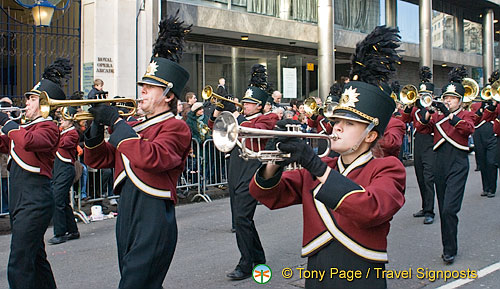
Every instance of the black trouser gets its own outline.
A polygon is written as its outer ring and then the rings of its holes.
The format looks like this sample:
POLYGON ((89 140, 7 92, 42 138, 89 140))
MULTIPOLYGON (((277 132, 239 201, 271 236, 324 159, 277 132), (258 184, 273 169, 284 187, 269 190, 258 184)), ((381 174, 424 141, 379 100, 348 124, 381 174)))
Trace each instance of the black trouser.
POLYGON ((477 164, 480 170, 481 174, 482 186, 483 192, 496 193, 497 171, 496 155, 497 151, 497 141, 493 132, 493 125, 489 122, 487 122, 477 128, 473 134, 475 155, 477 164))
POLYGON ((239 157, 239 149, 234 149, 231 153, 228 180, 232 213, 235 222, 236 236, 237 243, 241 256, 238 266, 243 272, 248 273, 253 269, 254 264, 265 263, 265 254, 257 231, 253 219, 257 204, 257 201, 249 194, 249 184, 253 176, 260 165, 260 161, 252 160, 245 161, 239 157))
POLYGON ((445 142, 436 150, 435 177, 436 191, 441 222, 441 230, 443 249, 443 253, 447 255, 457 255, 457 250, 458 217, 457 215, 461 208, 469 168, 468 153, 467 151, 460 150, 454 147, 450 143, 445 142))
POLYGON ((118 208, 118 216, 116 226, 116 232, 119 266, 121 277, 119 288, 161 288, 173 257, 177 240, 177 228, 174 203, 170 200, 156 198, 141 191, 126 177, 121 192, 120 204, 118 208))
POLYGON ((54 201, 49 178, 36 173, 31 173, 19 167, 13 159, 10 169, 9 196, 9 207, 11 227, 11 248, 8 265, 8 279, 10 288, 14 289, 19 288, 56 288, 54 277, 45 251, 44 236, 54 211, 54 201))
POLYGON ((56 157, 54 164, 52 183, 53 192, 55 204, 55 208, 53 217, 54 229, 54 236, 62 236, 66 234, 66 232, 73 233, 78 232, 73 211, 70 205, 70 189, 73 183, 75 176, 75 169, 73 164, 64 162, 56 157))
POLYGON ((317 278, 306 278, 305 283, 305 288, 309 289, 322 288, 333 288, 338 289, 342 288, 355 289, 379 289, 386 288, 386 279, 376 275, 375 267, 380 271, 385 270, 385 264, 370 262, 357 255, 350 251, 344 246, 334 239, 330 244, 327 245, 314 255, 308 258, 307 270, 317 270, 321 272, 325 272, 323 279, 321 281, 317 278), (347 277, 341 278, 341 270, 348 272, 361 271, 363 275, 359 278, 353 278, 350 282, 347 277), (338 274, 331 275, 331 269, 338 269, 338 274))
POLYGON ((433 136, 429 134, 421 134, 416 132, 414 136, 414 166, 422 201, 422 209, 424 212, 425 216, 430 216, 434 217, 434 198, 435 194, 434 185, 434 177, 433 173, 435 157, 433 149, 433 136))

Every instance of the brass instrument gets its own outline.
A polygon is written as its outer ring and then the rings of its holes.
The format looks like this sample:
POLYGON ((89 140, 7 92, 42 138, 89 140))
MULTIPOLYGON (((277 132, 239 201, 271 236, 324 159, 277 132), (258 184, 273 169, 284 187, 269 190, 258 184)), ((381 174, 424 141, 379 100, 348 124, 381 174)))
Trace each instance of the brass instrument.
POLYGON ((471 78, 465 78, 462 80, 462 84, 465 90, 463 100, 463 102, 468 103, 473 101, 479 94, 479 86, 477 82, 471 78))
POLYGON ((23 116, 23 114, 26 110, 26 108, 12 107, 0 107, 0 112, 6 113, 11 113, 11 114, 9 114, 9 119, 12 120, 18 120, 22 118, 23 116), (12 115, 12 111, 13 112, 19 112, 18 116, 14 117, 12 115))
POLYGON ((487 101, 488 100, 492 99, 491 89, 491 85, 487 85, 481 90, 480 95, 482 99, 487 101))
MULTIPOLYGON (((51 110, 58 107, 62 107, 66 108, 70 106, 80 106, 96 104, 113 103, 118 107, 125 108, 129 110, 128 112, 119 111, 120 117, 126 117, 134 115, 137 109, 137 104, 135 100, 126 98, 102 99, 71 100, 58 100, 50 99, 48 95, 44 90, 40 94, 39 100, 40 110, 42 117, 47 118, 51 110), (129 103, 134 106, 129 106, 118 103, 129 103)), ((61 112, 63 119, 76 121, 83 120, 89 120, 93 119, 93 115, 90 113, 85 111, 76 113, 74 116, 69 115, 64 108, 61 112)))
POLYGON ((223 104, 219 101, 224 101, 222 100, 228 101, 232 103, 241 108, 243 108, 243 105, 231 99, 224 97, 213 92, 213 88, 209 85, 206 85, 202 92, 202 98, 205 100, 209 100, 216 105, 223 108, 223 104))
POLYGON ((330 150, 331 142, 338 138, 336 134, 329 135, 321 134, 284 131, 266 130, 239 126, 235 117, 230 112, 222 112, 214 122, 213 131, 213 138, 215 146, 222 152, 229 152, 238 144, 241 149, 240 157, 246 160, 251 159, 256 159, 265 163, 275 163, 290 158, 290 154, 276 150, 266 150, 254 151, 246 147, 247 140, 251 140, 256 139, 260 148, 260 143, 261 139, 269 139, 277 137, 287 137, 306 138, 327 139, 327 149, 320 157, 328 156, 330 150), (241 137, 241 141, 237 140, 241 137))
POLYGON ((400 100, 404 105, 408 105, 410 104, 412 105, 417 101, 418 97, 418 91, 415 85, 407 84, 401 89, 400 96, 400 100))
POLYGON ((499 102, 500 102, 500 96, 499 92, 500 84, 500 80, 498 80, 491 84, 490 89, 491 97, 494 101, 499 102))
POLYGON ((331 97, 328 97, 324 105, 323 106, 319 106, 316 101, 314 97, 310 97, 305 100, 304 105, 304 109, 307 114, 312 115, 317 115, 319 114, 321 109, 323 109, 323 115, 328 118, 328 117, 332 117, 333 113, 333 111, 338 104, 338 103, 331 100, 331 97))
POLYGON ((400 103, 400 102, 396 93, 392 92, 390 96, 391 96, 391 97, 394 101, 396 103, 400 103))

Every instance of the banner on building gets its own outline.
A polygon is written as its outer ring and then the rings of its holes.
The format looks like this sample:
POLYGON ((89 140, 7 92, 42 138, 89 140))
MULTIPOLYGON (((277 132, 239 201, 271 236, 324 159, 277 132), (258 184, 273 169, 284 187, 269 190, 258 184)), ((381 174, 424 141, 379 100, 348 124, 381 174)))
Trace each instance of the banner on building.
POLYGON ((93 83, 94 79, 94 73, 93 69, 94 65, 93 61, 88 63, 83 63, 82 85, 82 89, 86 97, 92 88, 93 83))
POLYGON ((297 69, 295 68, 283 68, 283 98, 293 98, 293 99, 297 98, 297 69))

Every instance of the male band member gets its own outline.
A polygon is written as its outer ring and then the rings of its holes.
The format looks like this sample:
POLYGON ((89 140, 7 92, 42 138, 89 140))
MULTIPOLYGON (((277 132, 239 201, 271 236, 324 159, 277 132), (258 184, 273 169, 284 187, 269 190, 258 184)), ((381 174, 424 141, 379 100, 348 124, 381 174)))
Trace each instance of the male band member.
POLYGON ((423 127, 434 134, 434 148, 436 159, 434 166, 435 184, 441 223, 441 232, 443 248, 442 260, 447 264, 453 263, 458 250, 457 239, 458 219, 457 215, 461 208, 469 167, 468 154, 469 150, 468 143, 468 136, 474 132, 474 122, 475 114, 462 109, 462 101, 465 90, 462 84, 462 79, 467 76, 464 66, 451 70, 449 77, 450 82, 443 87, 442 102, 434 102, 433 104, 441 113, 430 114, 426 109, 421 109, 419 116, 421 121, 416 123, 417 127, 423 127))
POLYGON ((80 236, 73 212, 70 203, 70 196, 69 192, 76 174, 74 165, 77 155, 77 148, 80 137, 71 120, 62 119, 59 127, 61 130, 58 148, 54 164, 52 183, 55 205, 53 220, 54 226, 54 237, 48 241, 52 245, 63 243, 69 240, 78 239, 80 236))
POLYGON ((64 100, 66 96, 60 87, 62 83, 71 73, 71 66, 67 59, 58 59, 45 69, 41 81, 30 91, 26 93, 26 116, 31 122, 22 126, 13 121, 4 113, 0 113, 0 122, 3 134, 0 138, 0 153, 10 153, 11 158, 10 165, 9 209, 12 229, 11 246, 8 267, 8 279, 10 288, 56 288, 54 277, 45 251, 44 236, 54 211, 54 200, 51 185, 52 172, 59 139, 59 131, 56 124, 52 121, 52 117, 42 118, 40 104, 40 93, 45 92, 51 99, 64 100))
MULTIPOLYGON (((414 105, 408 105, 403 112, 401 118, 405 123, 413 122, 415 130, 414 135, 414 165, 415 173, 421 196, 422 202, 422 209, 412 215, 415 217, 425 217, 423 223, 426 224, 432 224, 434 221, 434 201, 435 197, 434 180, 434 173, 433 175, 435 157, 433 149, 433 138, 432 131, 424 129, 422 126, 415 125, 421 122, 420 114, 422 107, 418 99, 414 105)), ((433 97, 434 89, 434 84, 431 82, 432 74, 430 67, 423 66, 420 70, 420 78, 421 82, 417 88, 420 97, 427 95, 433 97)))
MULTIPOLYGON (((257 160, 251 160, 245 161, 240 156, 240 149, 236 148, 231 151, 230 155, 228 171, 228 184, 230 193, 231 209, 234 220, 237 244, 241 255, 239 262, 235 269, 226 276, 233 280, 241 280, 251 277, 253 267, 258 264, 265 264, 266 260, 263 248, 253 220, 257 202, 250 194, 248 185, 253 175, 261 163, 257 160)), ((268 98, 267 89, 267 78, 265 66, 256 63, 252 68, 252 74, 249 86, 242 100, 243 106, 243 115, 236 111, 234 104, 226 101, 223 102, 223 107, 218 106, 209 121, 209 127, 212 128, 214 120, 223 111, 228 111, 233 113, 241 126, 271 130, 279 119, 275 113, 262 114, 263 108, 268 98)), ((262 147, 258 147, 256 142, 246 144, 248 148, 257 151, 264 148, 265 142, 260 143, 262 147)))
MULTIPOLYGON (((492 121, 496 118, 490 113, 496 110, 496 102, 491 101, 485 101, 472 103, 471 107, 471 111, 477 115, 479 120, 475 124, 475 130, 473 134, 474 144, 474 149, 477 165, 480 169, 482 184, 482 191, 481 196, 486 196, 490 198, 495 197, 495 195, 497 184, 497 160, 496 156, 497 152, 497 140, 494 134, 492 121)), ((492 73, 488 83, 492 84, 499 79, 500 75, 498 70, 492 73)))
POLYGON ((90 112, 94 115, 94 122, 85 136, 85 162, 90 166, 96 168, 115 168, 114 183, 114 191, 121 194, 116 230, 119 267, 121 278, 118 288, 161 288, 173 257, 177 239, 177 228, 174 205, 177 200, 176 191, 176 183, 183 170, 190 149, 191 133, 185 121, 175 119, 177 102, 189 77, 189 73, 177 63, 182 55, 184 36, 190 31, 176 15, 160 21, 159 36, 153 48, 153 56, 145 74, 139 84, 141 88, 141 100, 138 107, 139 113, 145 115, 146 119, 141 122, 127 122, 120 118, 116 107, 104 105, 91 108, 90 112), (112 132, 108 142, 104 142, 103 125, 110 126, 112 132))
MULTIPOLYGON (((384 130, 395 108, 395 103, 390 96, 390 89, 386 83, 395 65, 400 59, 395 50, 399 47, 399 36, 396 29, 379 26, 361 42, 357 44, 356 53, 352 58, 352 81, 346 84, 339 104, 333 112, 334 125, 333 130, 337 140, 332 141, 331 148, 340 153, 340 157, 320 159, 306 143, 296 138, 281 138, 278 143, 278 148, 284 152, 291 153, 291 158, 280 165, 267 164, 262 166, 257 172, 250 185, 250 193, 269 208, 276 209, 302 203, 304 226, 302 256, 308 257, 308 270, 328 271, 334 267, 344 270, 359 270, 366 272, 376 270, 384 270, 387 259, 386 245, 392 217, 404 205, 405 170, 401 162, 395 157, 374 158, 370 150, 384 130), (282 166, 290 162, 298 162, 304 169, 283 172, 282 166)), ((305 288, 386 288, 386 280, 371 274, 350 281, 340 278, 306 279, 305 288)))

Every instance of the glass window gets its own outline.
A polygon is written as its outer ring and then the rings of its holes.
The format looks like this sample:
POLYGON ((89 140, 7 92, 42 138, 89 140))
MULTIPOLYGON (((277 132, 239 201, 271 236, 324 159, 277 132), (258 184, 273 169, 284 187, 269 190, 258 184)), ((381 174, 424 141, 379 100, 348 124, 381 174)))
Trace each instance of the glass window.
POLYGON ((434 38, 433 44, 432 42, 433 47, 449 49, 455 49, 455 32, 454 17, 450 15, 441 12, 433 11, 432 20, 432 27, 438 27, 432 30, 433 40, 434 38))
POLYGON ((400 30, 401 38, 403 42, 415 43, 419 43, 419 9, 418 5, 399 0, 397 2, 397 23, 400 30))
POLYGON ((380 22, 380 15, 381 11, 380 4, 380 0, 352 0, 348 1, 342 0, 334 0, 334 17, 335 25, 339 26, 339 28, 353 31, 357 31, 365 33, 371 32, 375 26, 378 26, 380 22))
POLYGON ((472 22, 464 19, 464 52, 471 53, 482 54, 482 25, 478 23, 472 22))

